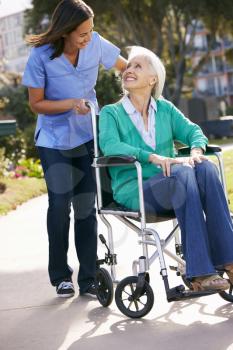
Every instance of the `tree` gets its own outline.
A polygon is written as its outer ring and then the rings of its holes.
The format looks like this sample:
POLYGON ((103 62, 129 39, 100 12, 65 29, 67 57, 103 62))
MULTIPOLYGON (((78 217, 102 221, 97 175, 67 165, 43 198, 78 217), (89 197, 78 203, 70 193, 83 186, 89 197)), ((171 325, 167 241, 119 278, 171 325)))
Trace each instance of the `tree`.
POLYGON ((31 5, 32 3, 32 8, 25 11, 25 32, 28 33, 32 32, 35 33, 39 33, 44 29, 43 26, 43 19, 48 17, 49 19, 55 8, 60 1, 58 0, 32 0, 31 5))
POLYGON ((136 0, 132 1, 128 0, 120 0, 112 6, 112 1, 108 0, 104 1, 105 11, 102 9, 98 14, 98 1, 90 1, 97 15, 97 21, 102 33, 111 38, 114 42, 118 42, 121 47, 134 44, 147 47, 153 51, 162 58, 165 64, 167 72, 167 82, 165 88, 165 97, 171 100, 178 105, 185 79, 192 73, 194 74, 198 72, 208 59, 210 51, 215 41, 216 35, 220 34, 224 23, 225 32, 232 32, 232 22, 233 4, 232 0, 215 1, 211 0, 147 0, 136 0), (201 19, 210 31, 207 52, 198 63, 194 70, 191 70, 191 64, 190 59, 194 51, 194 47, 193 43, 195 32, 201 19))
MULTIPOLYGON (((96 15, 95 18, 96 27, 104 36, 120 46, 125 54, 127 46, 134 45, 140 45, 149 48, 162 58, 165 64, 167 72, 167 82, 165 88, 165 96, 178 105, 184 83, 184 79, 191 71, 190 58, 194 50, 193 41, 196 29, 200 20, 203 21, 210 31, 209 49, 199 62, 196 68, 193 72, 197 72, 206 61, 217 34, 221 33, 223 27, 227 32, 232 32, 233 25, 232 22, 233 4, 232 0, 220 0, 222 1, 211 0, 119 0, 113 4, 112 0, 87 0, 87 2, 93 9, 96 15)), ((33 8, 27 12, 31 18, 29 22, 34 30, 38 30, 38 25, 46 13, 49 17, 54 8, 59 1, 53 0, 48 3, 46 0, 33 0, 33 8)))

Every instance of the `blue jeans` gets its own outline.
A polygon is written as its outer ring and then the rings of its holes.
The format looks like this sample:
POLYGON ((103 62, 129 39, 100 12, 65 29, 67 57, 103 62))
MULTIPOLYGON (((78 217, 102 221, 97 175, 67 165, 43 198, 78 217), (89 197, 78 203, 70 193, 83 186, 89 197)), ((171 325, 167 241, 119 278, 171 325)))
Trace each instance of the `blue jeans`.
POLYGON ((200 163, 196 163, 194 168, 183 165, 173 165, 171 169, 171 177, 165 177, 161 174, 156 175, 144 182, 143 188, 144 192, 145 208, 146 212, 153 214, 163 214, 168 212, 174 210, 176 216, 180 227, 183 251, 186 262, 186 277, 190 278, 203 275, 210 275, 216 273, 216 268, 220 267, 228 263, 233 263, 233 227, 227 203, 219 177, 215 165, 207 160, 200 163))
POLYGON ((94 170, 91 166, 93 157, 93 140, 74 149, 62 151, 38 146, 38 150, 45 176, 49 199, 49 205, 47 215, 47 226, 49 242, 49 274, 52 285, 57 285, 64 280, 71 280, 72 270, 69 266, 67 260, 67 255, 69 243, 70 212, 72 202, 74 213, 75 246, 80 265, 78 276, 78 282, 81 292, 84 292, 95 279, 96 270, 97 248, 97 225, 95 204, 96 184, 94 170))

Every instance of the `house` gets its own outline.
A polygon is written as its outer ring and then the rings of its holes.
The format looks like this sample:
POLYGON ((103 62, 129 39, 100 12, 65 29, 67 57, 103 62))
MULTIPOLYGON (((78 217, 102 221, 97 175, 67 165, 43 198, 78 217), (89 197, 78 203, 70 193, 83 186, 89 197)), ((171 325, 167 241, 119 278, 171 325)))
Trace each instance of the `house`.
POLYGON ((25 67, 26 62, 28 58, 29 48, 26 44, 24 38, 24 13, 25 9, 30 7, 31 0, 0 0, 0 72, 7 71, 18 73, 22 73, 25 67))
MULTIPOLYGON (((233 63, 228 60, 226 54, 230 49, 233 53, 233 38, 229 36, 221 37, 217 37, 211 47, 210 56, 208 60, 194 78, 195 82, 195 90, 196 96, 203 97, 207 97, 214 96, 218 98, 218 101, 222 102, 222 106, 224 110, 223 102, 229 105, 233 105, 233 63)), ((194 67, 207 52, 208 42, 210 39, 209 33, 202 23, 198 23, 197 29, 195 34, 194 41, 195 52, 192 56, 192 63, 194 67)))

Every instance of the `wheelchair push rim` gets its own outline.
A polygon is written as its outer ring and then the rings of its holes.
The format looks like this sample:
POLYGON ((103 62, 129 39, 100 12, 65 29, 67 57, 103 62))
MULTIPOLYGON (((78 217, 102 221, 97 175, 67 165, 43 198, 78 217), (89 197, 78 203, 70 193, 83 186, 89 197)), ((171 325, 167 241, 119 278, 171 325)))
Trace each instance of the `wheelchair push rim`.
POLYGON ((118 308, 122 313, 128 317, 135 318, 139 318, 144 316, 149 313, 153 306, 154 302, 154 296, 153 291, 151 287, 146 280, 143 289, 142 295, 136 299, 133 299, 132 295, 136 289, 136 285, 138 281, 138 276, 129 276, 122 280, 117 286, 115 293, 115 301, 118 308))

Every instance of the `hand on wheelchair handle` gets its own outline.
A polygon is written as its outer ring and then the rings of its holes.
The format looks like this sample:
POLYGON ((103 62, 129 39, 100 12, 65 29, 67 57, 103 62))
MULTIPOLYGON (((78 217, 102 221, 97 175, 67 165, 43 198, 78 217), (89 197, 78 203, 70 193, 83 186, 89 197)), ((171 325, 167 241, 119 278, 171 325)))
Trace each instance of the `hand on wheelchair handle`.
POLYGON ((90 108, 87 102, 83 99, 75 99, 74 102, 74 109, 77 114, 81 114, 83 115, 87 114, 90 110, 90 108))

